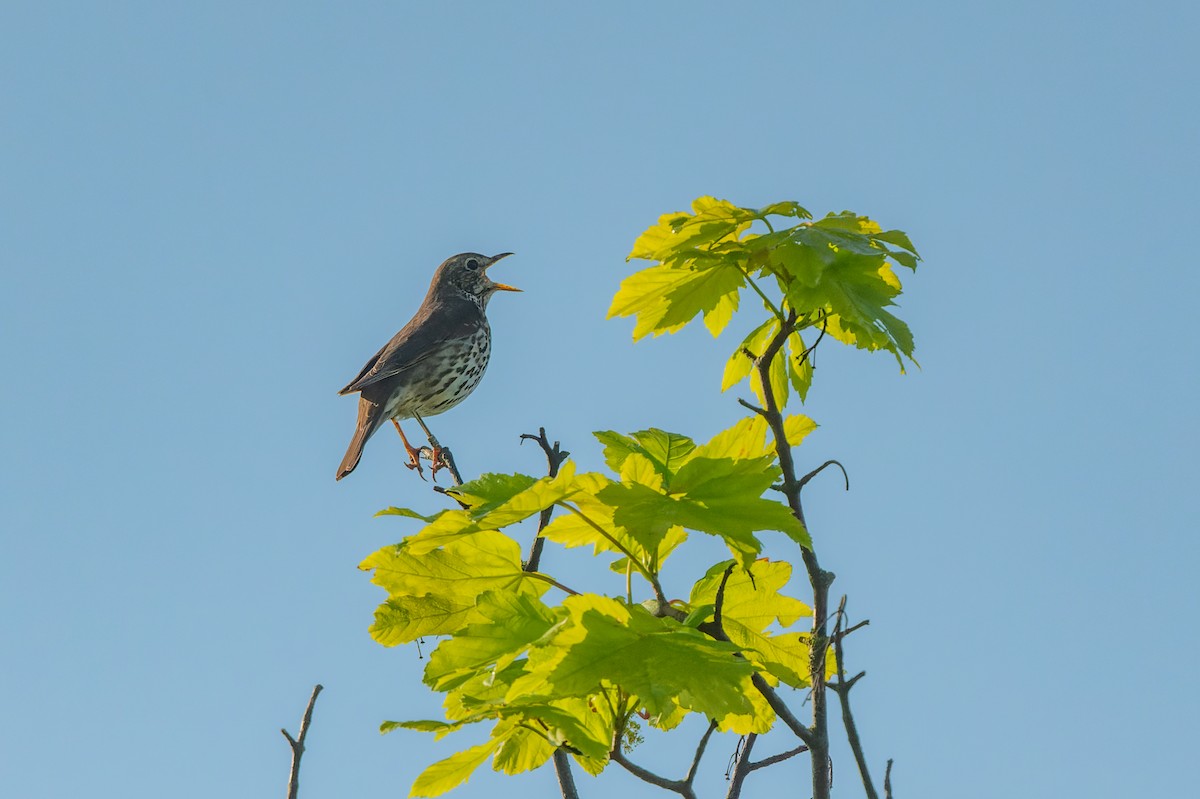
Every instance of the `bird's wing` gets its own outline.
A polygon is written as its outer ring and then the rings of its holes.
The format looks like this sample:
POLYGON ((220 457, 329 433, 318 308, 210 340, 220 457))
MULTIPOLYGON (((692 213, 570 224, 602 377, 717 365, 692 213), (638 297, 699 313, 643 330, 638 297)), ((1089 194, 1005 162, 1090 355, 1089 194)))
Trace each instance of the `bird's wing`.
POLYGON ((446 341, 467 336, 473 332, 475 323, 467 313, 455 313, 453 309, 443 307, 436 312, 418 314, 366 363, 357 376, 337 393, 342 395, 360 391, 364 388, 385 379, 401 373, 435 354, 446 341))

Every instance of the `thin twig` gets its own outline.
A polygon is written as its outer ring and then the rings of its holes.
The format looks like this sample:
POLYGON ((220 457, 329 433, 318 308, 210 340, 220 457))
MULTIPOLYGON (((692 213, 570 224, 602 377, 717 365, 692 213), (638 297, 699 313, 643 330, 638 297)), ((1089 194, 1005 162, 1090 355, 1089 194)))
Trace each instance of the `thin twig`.
POLYGON ((822 464, 822 465, 811 471, 798 481, 798 488, 802 489, 813 478, 826 468, 832 465, 836 465, 842 471, 845 482, 845 490, 849 491, 849 483, 848 474, 845 468, 839 461, 831 459, 822 464))
POLYGON ((529 577, 543 581, 557 588, 570 595, 579 595, 580 592, 574 590, 558 582, 549 576, 539 572, 533 572, 527 568, 523 570, 529 577))
POLYGON ((281 732, 290 745, 292 752, 292 757, 290 775, 288 786, 288 799, 296 799, 298 792, 300 763, 305 747, 305 741, 317 696, 323 689, 323 685, 317 684, 313 690, 304 713, 297 738, 293 738, 286 729, 281 729, 281 732))
POLYGON ((839 640, 843 639, 859 629, 869 626, 871 620, 865 619, 845 629, 835 633, 834 640, 839 640))
POLYGON ((736 759, 726 799, 739 799, 744 782, 750 771, 749 766, 750 762, 749 757, 758 736, 751 732, 744 740, 744 742, 735 754, 736 759))
POLYGON ((708 728, 698 743, 694 757, 690 768, 683 781, 690 786, 694 784, 695 777, 697 773, 699 765, 711 736, 717 727, 717 721, 711 720, 708 728))
POLYGON ((737 401, 744 407, 759 415, 767 416, 767 411, 741 398, 740 397, 737 401))
MULTIPOLYGON (((570 452, 561 450, 558 440, 551 445, 546 435, 545 428, 540 426, 538 435, 524 434, 520 435, 520 441, 531 440, 537 443, 546 455, 548 466, 548 475, 552 478, 557 476, 560 465, 570 456, 570 452)), ((526 571, 537 571, 545 541, 541 536, 541 532, 549 524, 554 508, 546 508, 540 513, 538 530, 532 543, 529 557, 526 562, 526 571)))
POLYGON ((894 759, 889 758, 886 765, 884 783, 885 799, 893 799, 891 780, 891 775, 894 759))
POLYGON ((838 696, 848 740, 857 764, 866 794, 868 799, 878 799, 878 794, 873 784, 853 715, 851 710, 849 696, 851 687, 866 673, 862 672, 848 681, 845 676, 843 649, 842 641, 845 635, 840 634, 845 621, 845 607, 847 599, 843 594, 839 604, 833 639, 838 678, 838 687, 835 692, 838 696))
MULTIPOLYGON (((821 331, 816 340, 810 347, 806 348, 797 362, 796 366, 797 370, 802 367, 805 362, 810 360, 812 355, 827 333, 828 315, 823 309, 819 311, 821 322, 821 331)), ((807 314, 805 320, 809 319, 807 314)))
POLYGON ((788 751, 774 755, 752 763, 747 766, 747 771, 750 772, 787 760, 799 754, 809 751, 808 747, 803 744, 788 751))

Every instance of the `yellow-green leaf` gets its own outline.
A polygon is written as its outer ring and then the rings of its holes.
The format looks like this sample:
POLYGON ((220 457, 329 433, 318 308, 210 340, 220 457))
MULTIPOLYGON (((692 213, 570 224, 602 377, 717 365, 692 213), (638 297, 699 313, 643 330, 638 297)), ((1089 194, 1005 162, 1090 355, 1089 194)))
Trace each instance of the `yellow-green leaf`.
POLYGON ((504 741, 500 739, 494 739, 457 753, 426 768, 416 779, 410 791, 409 797, 435 797, 443 795, 459 785, 467 781, 476 768, 486 760, 504 741))
POLYGON ((812 419, 804 415, 798 415, 787 416, 784 421, 784 429, 786 438, 789 445, 793 447, 799 446, 802 442, 811 432, 815 430, 818 426, 812 419))

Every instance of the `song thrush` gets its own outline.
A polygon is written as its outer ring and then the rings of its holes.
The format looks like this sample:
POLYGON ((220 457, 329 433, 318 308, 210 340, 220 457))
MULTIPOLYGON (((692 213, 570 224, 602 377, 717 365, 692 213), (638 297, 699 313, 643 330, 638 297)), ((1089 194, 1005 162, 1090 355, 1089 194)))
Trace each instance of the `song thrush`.
POLYGON ((365 365, 358 375, 339 394, 360 393, 357 427, 337 474, 338 481, 356 468, 367 440, 390 419, 399 431, 410 460, 407 465, 420 471, 420 450, 411 446, 400 427, 399 420, 415 418, 431 442, 434 475, 441 462, 440 446, 422 418, 439 414, 459 404, 477 387, 488 364, 491 346, 491 330, 484 311, 495 291, 521 291, 514 287, 491 281, 485 271, 510 252, 489 257, 473 253, 463 253, 449 258, 437 268, 424 301, 412 319, 365 365))

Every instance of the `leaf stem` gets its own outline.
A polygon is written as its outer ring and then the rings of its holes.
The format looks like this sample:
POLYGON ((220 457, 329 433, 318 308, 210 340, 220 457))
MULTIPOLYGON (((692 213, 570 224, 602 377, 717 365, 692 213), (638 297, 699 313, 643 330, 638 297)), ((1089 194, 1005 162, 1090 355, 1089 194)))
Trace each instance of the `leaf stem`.
POLYGON ((650 583, 654 590, 656 599, 663 603, 667 602, 665 594, 657 577, 638 560, 631 552, 606 530, 579 509, 565 501, 559 501, 557 504, 577 516, 595 530, 625 556, 629 561, 650 583))
POLYGON ((546 582, 570 595, 579 595, 579 592, 572 589, 558 582, 549 576, 539 572, 526 571, 526 576, 546 582))
POLYGON ((750 275, 748 269, 742 269, 744 276, 751 287, 760 297, 766 308, 771 311, 776 318, 780 320, 781 323, 785 321, 785 316, 781 310, 771 301, 750 275))

